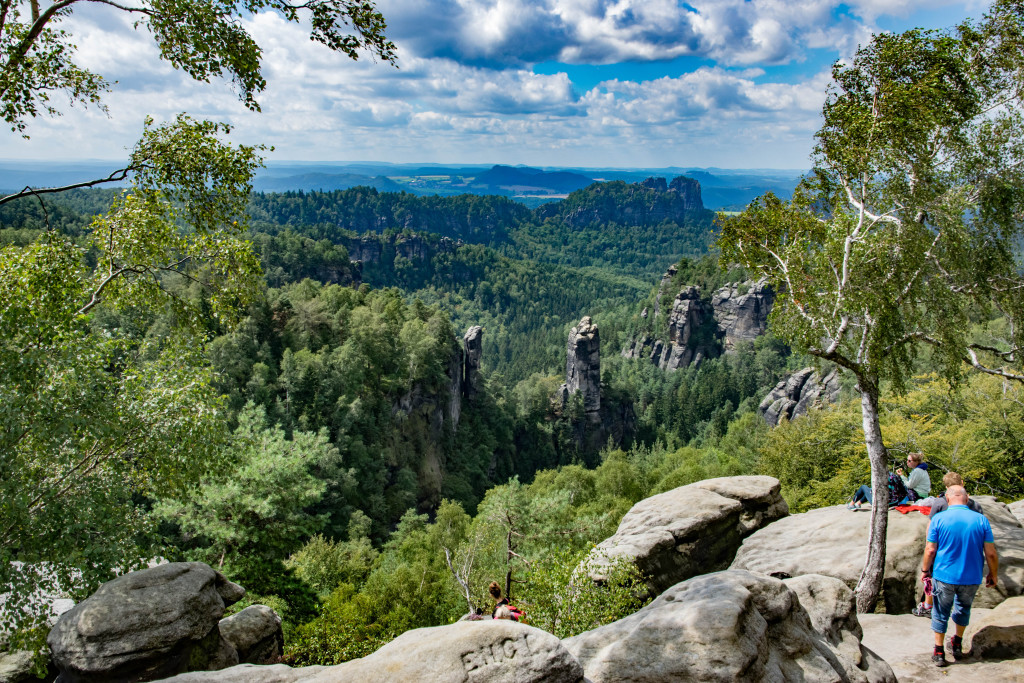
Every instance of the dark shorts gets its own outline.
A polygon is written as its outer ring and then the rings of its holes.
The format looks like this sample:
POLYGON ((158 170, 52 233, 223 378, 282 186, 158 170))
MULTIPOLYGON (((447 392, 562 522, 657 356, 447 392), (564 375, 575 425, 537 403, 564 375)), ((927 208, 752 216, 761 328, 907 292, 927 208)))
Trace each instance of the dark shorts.
POLYGON ((950 619, 958 626, 967 626, 969 622, 972 602, 980 585, 964 585, 948 584, 933 579, 933 602, 931 627, 934 632, 945 634, 950 619))

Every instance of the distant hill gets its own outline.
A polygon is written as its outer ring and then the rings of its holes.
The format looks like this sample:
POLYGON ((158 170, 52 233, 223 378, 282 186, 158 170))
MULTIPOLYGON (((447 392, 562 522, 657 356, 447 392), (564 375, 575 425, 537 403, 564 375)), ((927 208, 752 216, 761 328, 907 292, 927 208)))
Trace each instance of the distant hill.
POLYGON ((361 186, 372 187, 380 191, 389 192, 401 192, 403 187, 386 177, 382 176, 371 177, 366 175, 345 173, 335 174, 316 172, 285 176, 273 176, 261 175, 256 177, 253 183, 253 190, 263 192, 279 192, 299 190, 306 191, 326 191, 343 190, 361 186))
POLYGON ((532 189, 557 194, 565 194, 585 188, 594 182, 592 178, 579 174, 565 171, 547 172, 533 168, 496 165, 489 170, 477 175, 469 185, 474 188, 487 188, 493 191, 500 190, 514 190, 525 191, 532 189))

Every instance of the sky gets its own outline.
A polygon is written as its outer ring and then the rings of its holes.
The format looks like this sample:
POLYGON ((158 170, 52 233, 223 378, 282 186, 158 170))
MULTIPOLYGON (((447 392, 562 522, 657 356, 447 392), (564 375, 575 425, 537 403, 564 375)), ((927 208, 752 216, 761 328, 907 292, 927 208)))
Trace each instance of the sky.
POLYGON ((545 167, 629 167, 807 168, 833 61, 850 57, 874 32, 946 27, 985 11, 986 3, 937 0, 509 0, 377 0, 398 54, 397 67, 365 57, 354 62, 308 39, 308 28, 269 12, 246 17, 241 23, 262 47, 267 88, 259 97, 261 114, 243 108, 229 81, 196 82, 161 60, 151 36, 124 13, 104 4, 81 3, 63 25, 74 36, 79 64, 116 82, 105 98, 108 115, 95 108, 65 107, 62 117, 32 120, 27 141, 11 131, 0 132, 0 159, 122 159, 140 134, 145 116, 167 121, 180 112, 233 124, 232 141, 273 145, 268 161, 521 164, 545 167))

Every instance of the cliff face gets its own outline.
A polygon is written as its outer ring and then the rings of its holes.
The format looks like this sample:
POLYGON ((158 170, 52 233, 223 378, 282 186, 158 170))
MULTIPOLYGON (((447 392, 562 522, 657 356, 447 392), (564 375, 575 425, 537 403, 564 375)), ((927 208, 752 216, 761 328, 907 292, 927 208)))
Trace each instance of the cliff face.
POLYGON ((758 410, 768 425, 774 427, 783 419, 791 420, 807 413, 812 406, 833 403, 838 399, 840 388, 838 373, 834 368, 823 376, 812 368, 808 367, 793 373, 781 381, 776 386, 760 403, 758 410))
POLYGON ((345 242, 351 262, 376 263, 381 260, 386 250, 394 249, 395 255, 411 260, 428 260, 438 253, 450 253, 462 245, 462 241, 444 237, 434 242, 415 234, 370 235, 349 239, 345 242))
POLYGON ((563 202, 539 207, 535 212, 539 219, 559 217, 567 225, 579 228, 612 222, 622 225, 652 225, 669 220, 682 223, 693 213, 705 211, 701 198, 700 186, 697 180, 680 176, 667 183, 664 178, 650 178, 640 183, 630 184, 619 181, 595 184, 571 194, 563 202))
POLYGON ((775 292, 766 282, 760 281, 756 282, 749 281, 720 288, 714 293, 711 304, 723 341, 726 353, 734 351, 737 345, 743 341, 752 341, 765 332, 769 314, 775 298, 775 292))
MULTIPOLYGON (((749 281, 719 288, 708 301, 704 299, 700 288, 694 285, 684 285, 675 298, 668 314, 667 340, 646 334, 633 338, 620 354, 627 358, 646 358, 663 370, 671 371, 699 364, 702 360, 733 352, 741 341, 752 341, 766 330, 768 314, 774 301, 774 292, 766 283, 749 281)), ((655 301, 655 319, 660 313, 660 301, 665 287, 669 285, 677 270, 673 265, 662 278, 655 301)), ((640 317, 647 319, 643 312, 640 317)))

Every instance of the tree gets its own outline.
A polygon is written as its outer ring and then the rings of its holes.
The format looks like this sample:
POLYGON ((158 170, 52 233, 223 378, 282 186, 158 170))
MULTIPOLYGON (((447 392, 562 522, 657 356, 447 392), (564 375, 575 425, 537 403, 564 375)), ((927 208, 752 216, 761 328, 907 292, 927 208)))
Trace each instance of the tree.
MULTIPOLYGON (((137 567, 151 550, 143 546, 151 522, 144 508, 155 499, 180 496, 222 460, 228 438, 220 399, 212 389, 205 342, 211 330, 228 331, 255 295, 260 267, 246 240, 245 208, 261 148, 227 145, 219 138, 231 130, 224 125, 182 116, 161 126, 149 121, 127 165, 107 177, 66 187, 28 188, 0 199, 0 204, 61 191, 115 181, 131 184, 79 242, 50 229, 31 245, 0 248, 0 502, 0 594, 7 593, 0 619, 0 632, 31 623, 38 615, 29 595, 44 583, 85 594, 120 570, 137 567), (17 570, 14 559, 30 563, 17 570)), ((354 59, 362 50, 393 64, 395 46, 384 38, 385 22, 369 0, 315 0, 294 6, 283 0, 222 1, 150 0, 127 4, 103 1, 104 5, 133 15, 153 34, 163 58, 201 82, 224 75, 232 78, 245 105, 258 111, 256 96, 264 88, 259 47, 238 22, 247 13, 270 9, 295 22, 308 11, 313 39, 354 59)), ((12 130, 24 136, 29 118, 59 114, 50 98, 61 92, 74 104, 101 106, 107 81, 75 64, 72 37, 58 26, 83 0, 30 1, 0 0, 0 112, 12 130)))
MULTIPOLYGON (((897 35, 878 35, 848 63, 836 63, 814 154, 815 168, 788 203, 768 194, 752 203, 740 217, 723 221, 720 242, 724 262, 738 262, 772 282, 780 293, 771 317, 774 331, 794 345, 855 375, 860 393, 865 444, 870 458, 874 500, 885 501, 888 456, 879 426, 878 401, 884 386, 903 393, 923 347, 929 347, 946 380, 956 387, 968 367, 1021 382, 1024 301, 1017 249, 1024 199, 1024 4, 1014 0, 998 0, 979 24, 967 21, 948 31, 913 30, 897 35), (970 336, 971 321, 1001 315, 1008 322, 1004 338, 982 343, 970 336)), ((872 610, 881 586, 885 553, 886 505, 874 505, 866 564, 856 590, 859 611, 872 610)))
MULTIPOLYGON (((264 10, 276 11, 293 23, 308 14, 312 28, 311 39, 357 60, 360 49, 394 64, 396 47, 385 37, 386 22, 370 0, 310 0, 300 5, 283 0, 141 0, 136 3, 117 3, 103 0, 102 4, 137 17, 136 27, 145 27, 154 36, 162 58, 199 81, 208 82, 211 77, 230 77, 238 90, 239 97, 250 110, 260 110, 255 97, 266 85, 261 69, 262 49, 238 22, 243 15, 264 10)), ((0 113, 13 130, 24 133, 27 118, 60 114, 51 103, 52 93, 63 92, 73 104, 102 105, 102 94, 109 88, 104 78, 77 65, 73 60, 75 48, 68 33, 58 28, 62 20, 71 15, 77 5, 97 0, 55 0, 48 5, 30 0, 28 9, 15 0, 0 2, 0 113)))

